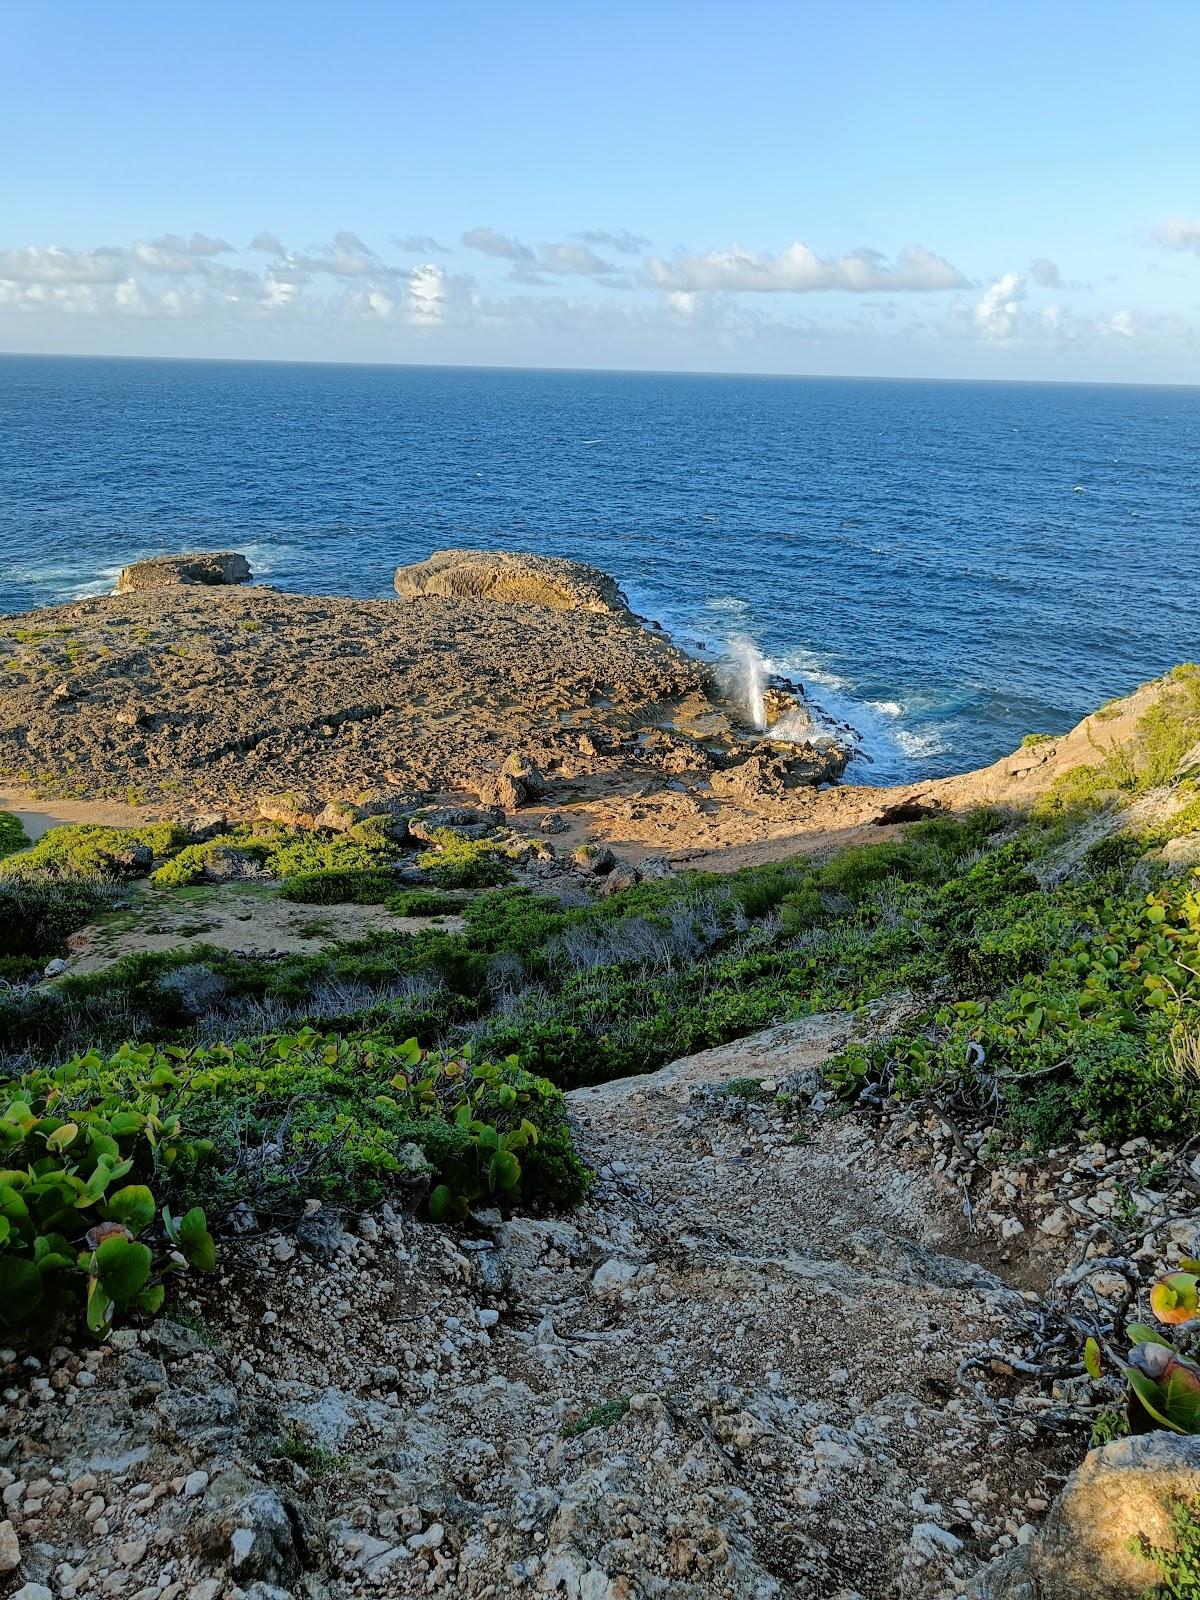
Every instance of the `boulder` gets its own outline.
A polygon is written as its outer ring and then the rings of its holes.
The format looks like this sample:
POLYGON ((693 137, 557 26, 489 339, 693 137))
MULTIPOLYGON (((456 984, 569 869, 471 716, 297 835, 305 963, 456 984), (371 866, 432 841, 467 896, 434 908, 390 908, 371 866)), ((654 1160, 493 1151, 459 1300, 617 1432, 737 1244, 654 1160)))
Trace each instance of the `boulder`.
POLYGON ((423 842, 435 842, 439 833, 448 832, 464 839, 475 840, 486 837, 494 832, 500 819, 494 811, 464 807, 449 807, 425 812, 409 819, 408 828, 413 838, 423 842))
POLYGON ((263 797, 258 800, 257 811, 259 818, 285 826, 310 829, 317 826, 317 820, 324 810, 320 801, 311 794, 303 791, 288 791, 282 793, 263 797))
POLYGON ((481 806, 496 808, 504 812, 514 811, 526 803, 531 797, 523 782, 518 778, 502 771, 495 773, 490 773, 477 780, 474 786, 481 806))
POLYGON ((1161 1575, 1156 1564, 1138 1553, 1137 1538, 1144 1535, 1153 1546, 1172 1548, 1171 1515, 1176 1500, 1195 1501, 1200 1495, 1200 1436, 1182 1436, 1158 1431, 1119 1440, 1092 1451, 1068 1479, 1039 1533, 1027 1544, 985 1569, 969 1592, 973 1600, 1112 1600, 1140 1600, 1154 1589, 1161 1575))
POLYGON ((594 842, 586 842, 575 849, 572 854, 573 863, 582 871, 593 876, 602 876, 612 871, 616 864, 616 858, 610 848, 606 845, 594 842))
POLYGON ((266 876, 259 855, 253 851, 234 846, 216 845, 205 854, 202 875, 205 882, 222 882, 261 878, 266 876))
POLYGON ((548 793, 549 785, 544 775, 532 759, 519 752, 514 751, 507 756, 501 768, 501 772, 504 776, 512 778, 522 785, 528 797, 532 799, 542 798, 548 793))
POLYGON ((1168 876, 1182 876, 1196 868, 1200 868, 1200 834, 1192 834, 1169 840, 1162 848, 1161 857, 1166 869, 1168 876))
POLYGON ((558 610, 582 611, 625 617, 631 615, 616 582, 597 568, 559 558, 538 556, 528 553, 454 549, 437 552, 424 561, 396 568, 394 584, 397 595, 411 601, 431 596, 491 602, 536 605, 558 610))
POLYGON ((121 569, 114 593, 122 594, 185 586, 219 586, 240 584, 251 580, 252 574, 248 561, 235 551, 190 553, 182 555, 157 557, 134 563, 121 569))

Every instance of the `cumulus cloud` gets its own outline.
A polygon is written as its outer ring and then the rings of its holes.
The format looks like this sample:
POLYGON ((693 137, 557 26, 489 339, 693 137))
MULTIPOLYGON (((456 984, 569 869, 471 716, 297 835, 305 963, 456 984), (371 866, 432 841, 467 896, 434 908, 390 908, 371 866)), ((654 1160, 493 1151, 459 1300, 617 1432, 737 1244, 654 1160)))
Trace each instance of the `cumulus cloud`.
POLYGON ((1166 249, 1191 252, 1200 255, 1200 220, 1177 217, 1169 220, 1155 230, 1155 238, 1157 243, 1166 249))
POLYGON ((882 253, 864 247, 833 257, 821 257, 799 240, 777 254, 752 252, 739 244, 726 251, 715 250, 702 255, 679 255, 669 261, 653 256, 646 262, 646 280, 659 288, 689 292, 743 292, 806 293, 827 290, 847 290, 852 292, 942 290, 965 287, 968 280, 949 262, 917 244, 903 248, 891 264, 882 253))
POLYGON ((30 246, 25 248, 0 249, 0 281, 25 284, 112 283, 119 281, 123 274, 123 252, 102 247, 88 250, 70 250, 55 246, 43 248, 30 246))
POLYGON ((1061 280, 1058 266, 1052 261, 1045 258, 1035 258, 1029 265, 1029 275, 1038 286, 1045 287, 1053 287, 1060 286, 1061 280))
POLYGON ((983 337, 990 341, 1000 341, 1012 338, 1019 328, 1020 306, 1026 295, 1026 278, 1019 273, 1009 272, 991 284, 974 308, 975 321, 983 337))

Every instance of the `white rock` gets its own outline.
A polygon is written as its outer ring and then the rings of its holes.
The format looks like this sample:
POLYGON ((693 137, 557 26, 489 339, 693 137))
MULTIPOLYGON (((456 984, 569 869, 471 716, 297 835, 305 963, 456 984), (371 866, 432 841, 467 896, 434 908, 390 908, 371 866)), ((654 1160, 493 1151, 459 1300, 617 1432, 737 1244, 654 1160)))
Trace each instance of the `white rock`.
POLYGON ((27 1583, 11 1597, 11 1600, 55 1600, 52 1591, 47 1587, 41 1584, 30 1582, 27 1583))
POLYGON ((408 1547, 412 1550, 422 1550, 426 1549, 435 1550, 441 1547, 445 1534, 444 1526, 440 1523, 435 1523, 423 1532, 412 1535, 407 1541, 408 1547))
POLYGON ((0 1521, 0 1573, 12 1572, 19 1565, 21 1557, 19 1540, 11 1520, 0 1521))
POLYGON ((961 1540, 948 1531, 933 1523, 922 1523, 914 1526, 910 1538, 910 1548, 916 1554, 930 1560, 956 1554, 963 1548, 961 1540))
POLYGON ((496 1309, 482 1308, 477 1311, 477 1318, 481 1328, 488 1329, 497 1325, 500 1319, 500 1314, 496 1309))
POLYGON ((209 1476, 207 1472, 202 1470, 196 1470, 187 1475, 184 1481, 182 1493, 187 1498, 193 1498, 203 1493, 209 1482, 209 1476))
POLYGON ((617 1258, 612 1258, 601 1265, 596 1271, 592 1280, 592 1290, 595 1295, 602 1297, 620 1293, 631 1285, 637 1277, 640 1269, 635 1263, 617 1258))

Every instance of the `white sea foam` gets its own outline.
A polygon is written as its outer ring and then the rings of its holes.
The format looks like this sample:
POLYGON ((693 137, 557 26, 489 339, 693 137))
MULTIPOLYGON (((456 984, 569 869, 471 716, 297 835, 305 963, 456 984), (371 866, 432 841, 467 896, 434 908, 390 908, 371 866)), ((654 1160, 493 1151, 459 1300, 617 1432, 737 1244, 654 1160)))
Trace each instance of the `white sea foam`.
POLYGON ((914 759, 927 758, 947 753, 952 749, 951 743, 937 730, 922 732, 902 728, 895 731, 894 737, 901 750, 914 759))

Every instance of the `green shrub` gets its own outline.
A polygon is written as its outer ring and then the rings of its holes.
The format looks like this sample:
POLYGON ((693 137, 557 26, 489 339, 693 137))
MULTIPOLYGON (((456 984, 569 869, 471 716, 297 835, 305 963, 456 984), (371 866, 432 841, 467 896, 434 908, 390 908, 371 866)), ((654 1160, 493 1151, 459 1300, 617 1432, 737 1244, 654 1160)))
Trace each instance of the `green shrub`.
POLYGON ((83 1301, 89 1331, 103 1337, 116 1315, 136 1309, 153 1314, 163 1304, 166 1276, 189 1265, 205 1270, 213 1265, 213 1245, 202 1210, 193 1207, 176 1219, 160 1197, 168 1190, 173 1196, 212 1152, 212 1144, 184 1127, 188 1088, 171 1061, 147 1047, 127 1047, 108 1062, 90 1054, 51 1071, 35 1070, 0 1085, 0 1153, 7 1169, 0 1173, 0 1321, 10 1327, 36 1320, 51 1323, 66 1303, 83 1301))
POLYGON ((0 860, 26 847, 30 842, 20 819, 11 813, 0 811, 0 860))
POLYGON ((402 917, 431 917, 461 914, 472 902, 466 894, 422 889, 402 890, 390 895, 387 900, 387 909, 394 915, 402 917))
POLYGON ((395 895, 395 878, 391 874, 374 870, 350 869, 327 869, 301 874, 287 879, 281 886, 280 896, 289 901, 310 904, 385 904, 395 895))
POLYGON ((450 890, 476 889, 497 886, 510 882, 512 877, 512 865, 502 846, 491 840, 466 840, 448 830, 442 830, 435 836, 434 847, 419 854, 415 863, 432 878, 438 887, 450 890))
POLYGON ((108 901, 104 889, 93 881, 64 879, 35 880, 6 874, 0 877, 0 957, 30 961, 63 954, 67 937, 91 920, 108 901))
POLYGON ((73 880, 91 878, 112 881, 144 876, 155 858, 165 857, 178 848, 184 836, 171 823, 132 828, 120 828, 85 825, 66 825, 49 829, 31 848, 0 863, 0 874, 28 879, 50 879, 73 880))
POLYGON ((215 1141, 218 1195, 275 1207, 316 1194, 349 1206, 373 1204, 413 1178, 405 1146, 418 1146, 432 1174, 431 1216, 464 1215, 469 1203, 483 1197, 560 1205, 576 1203, 586 1188, 587 1174, 572 1149, 561 1092, 547 1081, 524 1071, 514 1058, 499 1063, 422 1050, 412 1039, 396 1046, 379 1034, 331 1035, 304 1028, 293 1035, 250 1040, 193 1052, 189 1057, 195 1121, 215 1141), (274 1152, 268 1167, 252 1154, 265 1146, 274 1152))
MULTIPOLYGON (((184 849, 154 873, 154 882, 163 887, 188 886, 202 881, 216 853, 227 850, 242 852, 271 878, 281 878, 313 889, 312 879, 328 874, 339 874, 347 884, 353 874, 362 882, 369 875, 383 877, 402 852, 392 837, 388 818, 369 818, 340 834, 320 833, 261 824, 253 830, 238 829, 184 849)), ((299 893, 288 896, 297 900, 304 897, 304 886, 299 893)))

